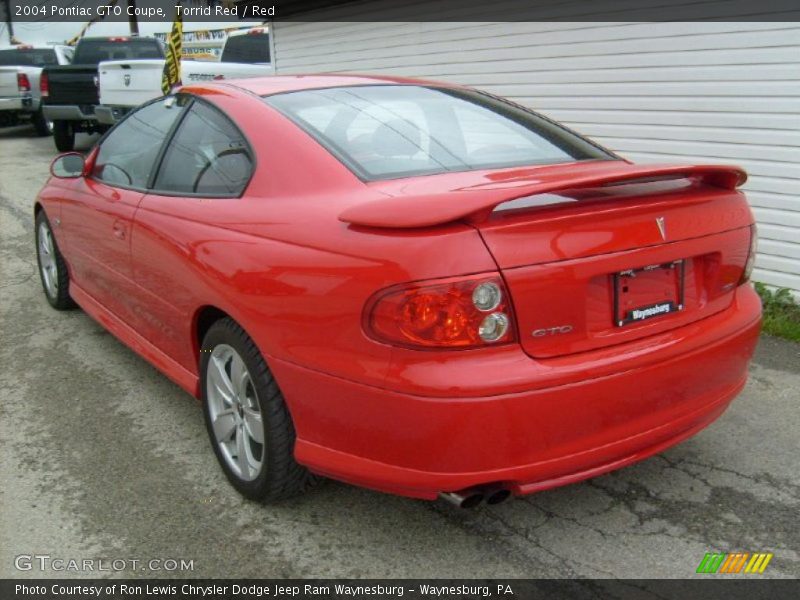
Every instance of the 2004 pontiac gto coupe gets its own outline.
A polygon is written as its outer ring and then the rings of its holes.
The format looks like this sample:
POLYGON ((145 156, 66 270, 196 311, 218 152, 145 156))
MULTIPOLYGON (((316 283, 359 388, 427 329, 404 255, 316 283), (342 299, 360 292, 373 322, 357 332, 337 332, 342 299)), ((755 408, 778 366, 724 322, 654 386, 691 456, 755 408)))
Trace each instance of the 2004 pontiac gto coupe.
POLYGON ((637 166, 537 113, 482 92, 449 84, 358 76, 297 76, 189 86, 137 109, 109 132, 86 157, 72 153, 57 158, 35 204, 38 263, 46 299, 58 310, 76 304, 202 402, 211 443, 228 480, 246 497, 273 501, 301 492, 322 475, 370 488, 427 500, 442 496, 464 507, 574 482, 630 464, 678 443, 716 419, 743 387, 760 326, 760 302, 748 282, 756 241, 752 214, 739 187, 747 177, 739 168, 723 166, 637 166))

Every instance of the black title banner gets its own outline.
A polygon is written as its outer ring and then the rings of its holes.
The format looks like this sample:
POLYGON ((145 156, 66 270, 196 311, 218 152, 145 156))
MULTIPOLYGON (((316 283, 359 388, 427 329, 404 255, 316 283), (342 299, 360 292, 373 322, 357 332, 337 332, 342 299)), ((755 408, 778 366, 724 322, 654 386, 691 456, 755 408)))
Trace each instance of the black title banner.
MULTIPOLYGON (((274 3, 264 2, 244 3, 220 0, 10 0, 11 21, 22 22, 86 22, 92 20, 99 20, 111 22, 127 22, 134 18, 139 22, 172 22, 179 10, 184 21, 220 21, 224 22, 251 21, 262 22, 275 17, 276 9, 274 3)), ((3 15, 0 20, 7 21, 8 15, 3 15)))
POLYGON ((490 2, 483 0, 410 0, 401 2, 396 0, 8 0, 9 15, 5 13, 6 2, 0 2, 0 21, 35 22, 86 22, 93 19, 121 22, 133 19, 142 22, 171 22, 179 9, 185 22, 262 22, 268 20, 362 22, 381 21, 385 22, 466 21, 478 22, 545 21, 621 22, 718 20, 723 21, 800 21, 800 3, 796 0, 643 0, 500 0, 490 2))
POLYGON ((470 599, 571 600, 599 600, 603 599, 634 600, 769 600, 800 597, 800 580, 733 579, 712 577, 707 579, 677 580, 519 580, 448 580, 444 579, 424 580, 270 580, 138 579, 0 580, 0 597, 4 600, 120 600, 141 600, 158 598, 176 600, 260 600, 268 598, 321 600, 331 598, 378 599, 413 598, 470 599))

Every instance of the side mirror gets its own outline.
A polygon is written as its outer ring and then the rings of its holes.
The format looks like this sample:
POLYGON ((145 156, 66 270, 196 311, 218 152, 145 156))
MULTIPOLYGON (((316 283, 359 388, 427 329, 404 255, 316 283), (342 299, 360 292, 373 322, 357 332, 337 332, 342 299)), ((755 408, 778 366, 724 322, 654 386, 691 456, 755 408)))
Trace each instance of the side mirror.
POLYGON ((77 178, 84 175, 85 161, 82 154, 75 152, 69 152, 58 156, 51 164, 50 171, 53 176, 59 178, 77 178))

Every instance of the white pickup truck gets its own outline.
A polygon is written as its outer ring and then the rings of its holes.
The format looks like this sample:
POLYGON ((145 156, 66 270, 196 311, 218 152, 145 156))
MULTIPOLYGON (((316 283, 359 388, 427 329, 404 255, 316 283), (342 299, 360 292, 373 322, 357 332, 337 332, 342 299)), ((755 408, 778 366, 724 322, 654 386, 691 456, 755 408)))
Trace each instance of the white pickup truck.
POLYGON ((19 45, 0 49, 0 126, 13 125, 28 119, 34 126, 38 135, 48 135, 52 133, 52 123, 43 115, 40 88, 40 77, 44 66, 69 64, 74 50, 67 46, 40 46, 19 45))
MULTIPOLYGON (((103 61, 99 65, 100 106, 96 107, 95 114, 101 124, 114 124, 132 109, 143 103, 162 95, 161 84, 165 61, 158 59, 126 60, 103 61)), ((207 61, 181 60, 181 78, 183 84, 205 81, 257 77, 271 74, 269 31, 265 26, 229 34, 223 46, 219 61, 207 61)))

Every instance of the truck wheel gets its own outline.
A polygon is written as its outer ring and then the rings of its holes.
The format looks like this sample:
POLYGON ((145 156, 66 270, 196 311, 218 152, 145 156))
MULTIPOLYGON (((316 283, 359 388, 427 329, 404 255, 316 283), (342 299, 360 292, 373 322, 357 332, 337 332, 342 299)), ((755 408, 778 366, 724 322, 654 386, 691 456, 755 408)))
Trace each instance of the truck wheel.
POLYGON ((52 135, 53 131, 53 122, 49 120, 45 117, 41 108, 32 115, 32 122, 38 136, 45 136, 52 135))
POLYGON ((74 150, 75 136, 74 129, 69 121, 53 121, 53 134, 56 148, 62 152, 68 152, 74 150))

